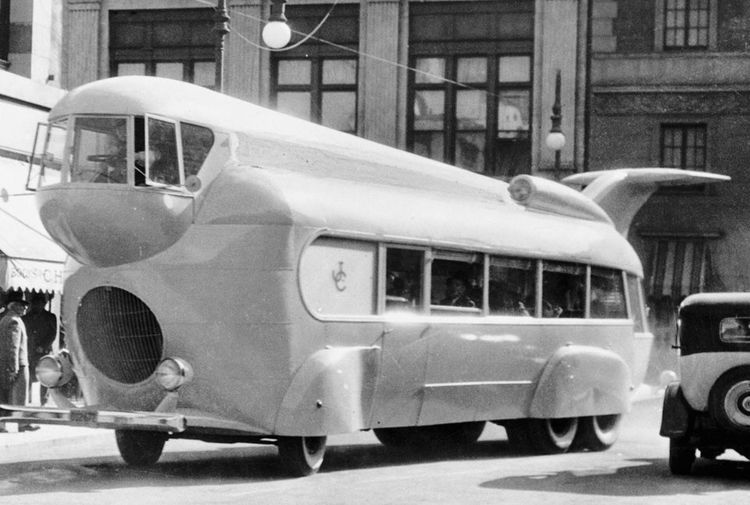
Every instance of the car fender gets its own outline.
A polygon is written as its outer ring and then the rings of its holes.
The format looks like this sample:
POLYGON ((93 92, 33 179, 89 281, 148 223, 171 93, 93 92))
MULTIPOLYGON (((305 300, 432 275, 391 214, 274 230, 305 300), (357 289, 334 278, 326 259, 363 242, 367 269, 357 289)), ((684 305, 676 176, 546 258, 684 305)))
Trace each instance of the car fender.
POLYGON ((679 382, 672 382, 667 387, 664 394, 660 435, 664 437, 675 438, 679 438, 683 437, 689 433, 693 417, 693 412, 686 400, 679 382))
POLYGON ((370 347, 328 347, 314 353, 302 364, 294 375, 290 385, 285 394, 276 417, 274 433, 287 436, 320 436, 337 433, 344 433, 365 429, 370 416, 373 397, 379 365, 380 348, 376 346, 370 347))
POLYGON ((558 349, 547 362, 542 372, 530 404, 529 415, 534 418, 557 418, 627 413, 630 408, 631 371, 625 361, 613 351, 589 346, 577 345, 568 345, 558 349))

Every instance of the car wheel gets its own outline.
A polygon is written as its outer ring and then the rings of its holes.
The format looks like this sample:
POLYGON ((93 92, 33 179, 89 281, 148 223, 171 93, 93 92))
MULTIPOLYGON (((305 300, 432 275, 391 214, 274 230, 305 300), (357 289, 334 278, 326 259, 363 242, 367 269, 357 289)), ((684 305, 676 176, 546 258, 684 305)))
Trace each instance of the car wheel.
POLYGON ((160 432, 125 430, 115 430, 117 446, 121 456, 128 465, 141 467, 155 464, 161 456, 167 438, 166 434, 160 432))
POLYGON ((737 432, 750 433, 750 367, 741 367, 730 370, 719 377, 712 389, 709 398, 709 405, 711 413, 718 424, 725 429, 737 432))
POLYGON ((572 450, 579 450, 602 451, 608 449, 617 441, 619 434, 621 414, 613 414, 611 415, 592 416, 580 418, 577 433, 572 446, 572 450))
POLYGON ((669 467, 672 474, 679 475, 689 475, 696 457, 695 447, 691 446, 688 442, 682 439, 674 438, 670 438, 669 453, 669 467))
POLYGON ((711 447, 704 447, 699 449, 699 454, 701 458, 708 459, 712 460, 715 459, 723 453, 724 453, 725 449, 721 448, 711 447))
POLYGON ((324 435, 320 437, 279 437, 277 442, 280 459, 283 467, 291 476, 300 477, 310 475, 316 473, 321 467, 324 457, 327 439, 324 435))

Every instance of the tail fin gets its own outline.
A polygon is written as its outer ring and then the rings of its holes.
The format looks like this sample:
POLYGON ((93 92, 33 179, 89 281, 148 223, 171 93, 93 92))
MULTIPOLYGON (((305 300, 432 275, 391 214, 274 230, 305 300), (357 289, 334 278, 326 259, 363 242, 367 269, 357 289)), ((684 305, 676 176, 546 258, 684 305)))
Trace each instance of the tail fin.
POLYGON ((581 187, 583 195, 587 196, 602 207, 612 220, 616 228, 623 236, 627 236, 633 217, 659 187, 668 186, 690 185, 730 181, 730 177, 713 173, 667 168, 631 168, 588 172, 572 175, 561 180, 565 185, 581 187))

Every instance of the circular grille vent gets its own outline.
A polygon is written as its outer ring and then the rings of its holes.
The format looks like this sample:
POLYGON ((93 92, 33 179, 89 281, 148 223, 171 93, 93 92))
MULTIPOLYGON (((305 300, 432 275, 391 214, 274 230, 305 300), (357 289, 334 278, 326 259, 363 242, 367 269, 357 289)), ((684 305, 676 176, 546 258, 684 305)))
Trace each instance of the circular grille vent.
POLYGON ((163 346, 163 336, 159 325, 153 313, 138 297, 124 290, 113 287, 98 287, 88 292, 80 302, 76 319, 80 343, 85 354, 91 363, 106 376, 121 383, 134 384, 147 379, 155 370, 162 356, 163 346))

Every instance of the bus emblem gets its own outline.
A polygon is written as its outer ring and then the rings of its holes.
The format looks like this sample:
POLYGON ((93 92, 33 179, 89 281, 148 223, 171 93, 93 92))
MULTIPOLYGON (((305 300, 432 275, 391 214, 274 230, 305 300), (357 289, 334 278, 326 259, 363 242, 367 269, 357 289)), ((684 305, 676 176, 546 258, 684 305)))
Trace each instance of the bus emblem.
POLYGON ((339 268, 338 272, 332 270, 332 277, 336 287, 337 291, 343 292, 346 288, 345 280, 347 276, 343 269, 343 261, 339 261, 339 268))

